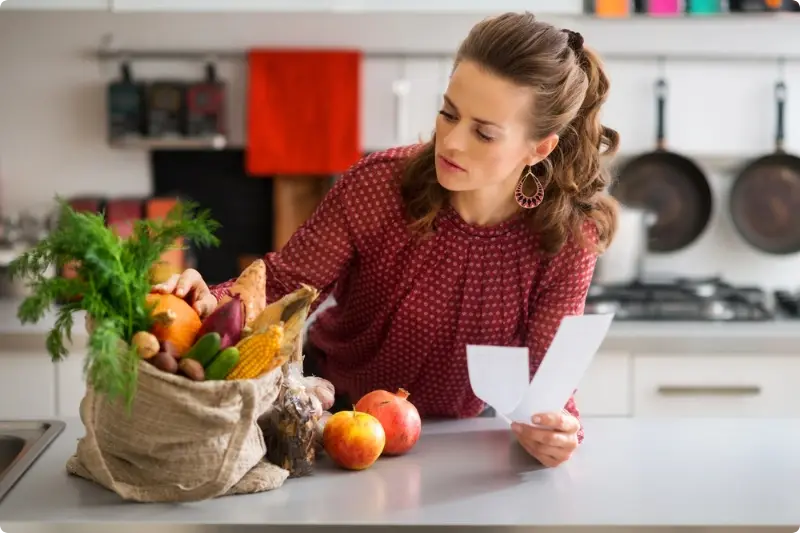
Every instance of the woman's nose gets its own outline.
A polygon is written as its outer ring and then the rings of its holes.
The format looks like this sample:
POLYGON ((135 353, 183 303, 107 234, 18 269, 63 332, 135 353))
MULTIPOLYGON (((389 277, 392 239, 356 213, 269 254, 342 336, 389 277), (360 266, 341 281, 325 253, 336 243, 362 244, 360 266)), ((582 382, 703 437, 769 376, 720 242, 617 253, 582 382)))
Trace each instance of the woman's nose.
POLYGON ((450 128, 445 133, 443 137, 443 145, 447 150, 460 151, 464 149, 465 145, 465 136, 461 128, 457 125, 450 128))

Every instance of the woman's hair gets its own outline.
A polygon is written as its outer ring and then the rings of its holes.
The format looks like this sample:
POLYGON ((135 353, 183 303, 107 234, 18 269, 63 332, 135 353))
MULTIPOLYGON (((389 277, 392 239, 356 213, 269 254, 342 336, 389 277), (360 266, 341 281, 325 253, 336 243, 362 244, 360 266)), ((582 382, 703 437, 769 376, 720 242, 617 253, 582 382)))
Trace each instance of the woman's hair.
MULTIPOLYGON (((613 238, 617 222, 617 202, 605 192, 611 178, 607 170, 601 166, 601 155, 616 153, 619 142, 618 133, 600 123, 600 110, 607 97, 610 84, 597 55, 583 46, 583 39, 579 34, 539 21, 530 13, 508 13, 479 22, 470 32, 458 50, 454 67, 464 61, 472 61, 493 74, 534 90, 530 135, 537 140, 555 132, 560 138, 557 146, 547 158, 533 167, 532 171, 545 188, 544 202, 525 213, 533 228, 540 234, 542 250, 550 254, 558 252, 571 234, 584 245, 602 253, 613 238), (597 243, 588 243, 584 237, 583 223, 592 220, 597 228, 597 243)), ((431 230, 438 212, 446 204, 448 192, 436 180, 434 143, 432 139, 409 158, 402 175, 401 192, 414 230, 426 233, 431 230)))

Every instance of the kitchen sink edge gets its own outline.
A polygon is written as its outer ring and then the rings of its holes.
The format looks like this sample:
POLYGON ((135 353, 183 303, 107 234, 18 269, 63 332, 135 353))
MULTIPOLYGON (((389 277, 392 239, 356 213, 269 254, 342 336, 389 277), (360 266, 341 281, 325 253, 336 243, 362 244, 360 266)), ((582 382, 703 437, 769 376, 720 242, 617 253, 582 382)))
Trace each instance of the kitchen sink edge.
POLYGON ((0 502, 23 477, 38 459, 66 428, 66 423, 61 420, 0 420, 0 502))

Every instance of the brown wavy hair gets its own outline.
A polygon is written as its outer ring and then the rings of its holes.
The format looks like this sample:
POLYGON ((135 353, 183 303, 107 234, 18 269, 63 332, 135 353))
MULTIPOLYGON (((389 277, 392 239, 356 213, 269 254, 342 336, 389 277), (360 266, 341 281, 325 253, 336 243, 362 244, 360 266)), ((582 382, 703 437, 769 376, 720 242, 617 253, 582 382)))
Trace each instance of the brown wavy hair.
MULTIPOLYGON (((584 46, 580 35, 537 20, 532 13, 505 13, 475 25, 458 50, 453 68, 463 61, 470 61, 495 74, 534 91, 535 113, 532 113, 530 135, 537 140, 553 133, 559 134, 559 142, 551 154, 531 169, 545 188, 545 198, 537 208, 526 210, 525 215, 534 231, 539 232, 542 250, 549 254, 557 253, 572 234, 581 244, 602 254, 616 232, 618 203, 606 191, 612 178, 601 162, 601 156, 614 154, 620 145, 618 132, 600 123, 600 111, 608 96, 610 83, 598 56, 584 46), (597 228, 597 241, 587 242, 582 226, 591 220, 597 228)), ((448 192, 437 181, 435 167, 434 138, 409 157, 401 178, 401 192, 412 229, 423 234, 430 232, 438 213, 447 202, 448 192)))

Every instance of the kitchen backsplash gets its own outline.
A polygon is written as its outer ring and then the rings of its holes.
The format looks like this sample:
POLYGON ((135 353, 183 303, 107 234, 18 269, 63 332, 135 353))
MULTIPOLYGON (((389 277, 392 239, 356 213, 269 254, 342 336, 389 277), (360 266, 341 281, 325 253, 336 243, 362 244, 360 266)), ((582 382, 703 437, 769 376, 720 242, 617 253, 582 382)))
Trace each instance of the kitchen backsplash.
MULTIPOLYGON (((400 15, 274 15, 51 13, 3 13, 0 19, 0 205, 6 211, 48 203, 56 192, 63 195, 141 196, 153 192, 149 155, 145 151, 110 149, 107 144, 105 91, 107 82, 119 75, 117 64, 101 64, 90 56, 105 34, 112 33, 116 44, 124 48, 243 49, 254 45, 321 46, 342 45, 395 52, 437 51, 442 56, 430 59, 367 58, 363 67, 362 142, 366 151, 425 138, 431 131, 450 65, 449 55, 478 16, 461 15, 447 17, 400 15), (396 125, 396 100, 391 84, 403 78, 409 82, 407 128, 402 132, 396 125)), ((553 21, 581 30, 590 44, 609 54, 607 63, 613 86, 604 121, 621 133, 625 156, 653 149, 655 131, 654 81, 661 75, 669 81, 666 122, 668 147, 692 156, 706 172, 714 193, 713 219, 704 235, 686 250, 647 260, 648 272, 718 274, 736 283, 758 283, 770 288, 800 286, 800 256, 774 258, 753 250, 740 239, 728 216, 727 193, 737 168, 747 159, 773 150, 775 104, 772 91, 777 77, 784 76, 788 89, 786 149, 800 153, 800 67, 791 60, 781 67, 768 56, 760 61, 668 59, 673 54, 711 53, 744 54, 800 50, 800 34, 785 20, 751 22, 719 19, 685 21, 593 21, 582 19, 553 21), (618 55, 638 52, 666 55, 667 60, 621 59, 618 55)), ((242 146, 244 138, 246 66, 244 61, 218 61, 217 74, 227 86, 226 112, 231 146, 242 146)), ((133 62, 133 76, 140 78, 196 79, 204 74, 203 64, 187 62, 133 62)))

